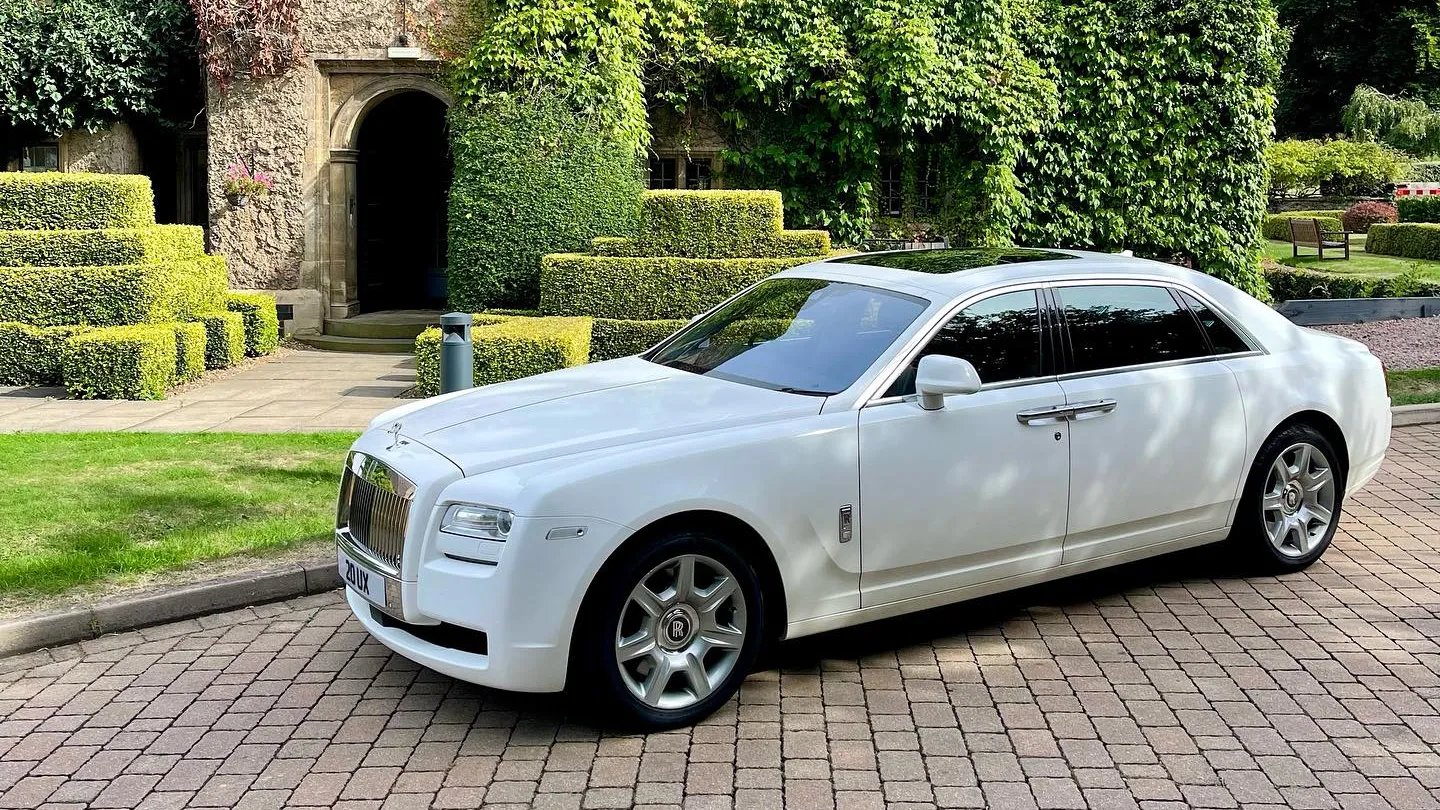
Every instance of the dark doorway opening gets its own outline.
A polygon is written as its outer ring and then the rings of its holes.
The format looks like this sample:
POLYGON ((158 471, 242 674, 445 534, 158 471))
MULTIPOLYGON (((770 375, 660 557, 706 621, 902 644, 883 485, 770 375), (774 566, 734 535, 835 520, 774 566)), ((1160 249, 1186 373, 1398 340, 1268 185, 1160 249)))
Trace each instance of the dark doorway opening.
POLYGON ((429 94, 412 90, 382 101, 367 113, 358 133, 357 196, 357 263, 358 299, 362 311, 443 308, 445 297, 447 198, 453 168, 447 147, 445 104, 429 94))

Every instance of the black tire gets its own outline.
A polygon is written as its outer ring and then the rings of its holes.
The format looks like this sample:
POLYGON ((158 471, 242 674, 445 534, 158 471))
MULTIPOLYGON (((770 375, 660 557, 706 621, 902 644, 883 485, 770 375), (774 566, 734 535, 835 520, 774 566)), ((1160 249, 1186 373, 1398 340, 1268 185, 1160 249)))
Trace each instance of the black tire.
MULTIPOLYGON (((1331 543, 1341 516, 1347 471, 1340 455, 1326 435, 1309 424, 1297 423, 1275 433, 1262 446, 1248 475, 1228 542, 1249 572, 1276 575, 1304 570, 1320 558, 1331 543), (1267 484, 1274 484, 1279 478, 1271 473, 1281 455, 1286 454, 1285 466, 1294 468, 1293 462, 1298 458, 1291 449, 1306 444, 1323 455, 1323 462, 1330 472, 1332 492, 1329 522, 1320 533, 1319 524, 1312 524, 1317 536, 1310 537, 1311 530, 1297 529, 1290 534, 1290 538, 1300 538, 1300 530, 1305 532, 1304 548, 1297 542, 1288 542, 1279 546, 1272 540, 1271 527, 1279 523, 1273 519, 1294 514, 1298 518, 1307 516, 1305 512, 1292 513, 1285 488, 1280 488, 1283 511, 1262 509, 1262 500, 1266 495, 1267 484)), ((1302 486, 1298 509, 1304 509, 1306 494, 1302 486)))
MULTIPOLYGON (((693 725, 713 713, 732 697, 752 668, 765 636, 767 608, 759 577, 752 566, 724 539, 706 530, 688 529, 665 533, 624 549, 606 566, 588 591, 577 626, 567 678, 568 691, 581 701, 582 710, 598 714, 606 723, 639 730, 657 730, 693 725), (633 668, 624 672, 616 654, 624 620, 634 623, 637 615, 630 596, 641 581, 660 582, 675 569, 657 568, 679 558, 697 558, 696 571, 710 570, 707 560, 722 565, 733 578, 744 603, 728 602, 725 609, 731 610, 728 626, 744 626, 744 636, 732 660, 729 650, 716 651, 729 662, 728 673, 710 686, 708 695, 682 707, 665 708, 649 705, 632 691, 631 683, 638 681, 633 668), (735 604, 742 604, 743 617, 735 610, 735 604)), ((678 692, 690 688, 691 675, 676 670, 678 692)), ((666 612, 656 626, 664 625, 666 612)), ((704 619, 697 616, 697 629, 704 619)))

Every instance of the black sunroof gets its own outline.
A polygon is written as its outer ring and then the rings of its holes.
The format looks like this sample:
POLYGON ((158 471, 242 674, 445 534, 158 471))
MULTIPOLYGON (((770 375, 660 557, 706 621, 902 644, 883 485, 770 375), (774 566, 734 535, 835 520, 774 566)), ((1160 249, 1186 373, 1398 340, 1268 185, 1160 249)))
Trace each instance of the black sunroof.
POLYGON ((998 265, 1043 261, 1073 259, 1077 257, 1059 252, 1033 249, 999 247, 995 248, 974 247, 970 248, 948 248, 882 253, 870 255, 858 254, 832 258, 829 262, 882 267, 934 274, 948 274, 998 265))

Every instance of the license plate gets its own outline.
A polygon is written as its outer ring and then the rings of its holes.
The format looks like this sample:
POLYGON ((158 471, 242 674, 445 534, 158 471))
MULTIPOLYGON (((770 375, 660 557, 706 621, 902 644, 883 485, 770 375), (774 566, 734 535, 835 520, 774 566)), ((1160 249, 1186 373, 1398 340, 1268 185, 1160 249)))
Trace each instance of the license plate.
POLYGON ((382 608, 387 607, 386 592, 386 583, 387 577, 361 564, 352 558, 343 550, 338 550, 339 560, 339 572, 349 588, 360 594, 368 601, 382 608))

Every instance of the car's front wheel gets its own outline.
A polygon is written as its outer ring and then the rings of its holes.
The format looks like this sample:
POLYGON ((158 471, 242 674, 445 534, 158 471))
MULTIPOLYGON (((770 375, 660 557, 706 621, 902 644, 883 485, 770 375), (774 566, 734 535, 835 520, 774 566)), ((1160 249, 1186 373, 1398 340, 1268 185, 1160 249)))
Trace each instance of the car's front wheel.
POLYGON ((669 533, 627 551, 602 573, 585 604, 588 615, 582 620, 569 675, 570 687, 600 700, 597 707, 624 724, 654 729, 693 724, 715 711, 734 694, 755 660, 763 632, 766 608, 759 580, 753 568, 729 544, 706 532, 687 530, 669 533))
POLYGON ((1248 477, 1231 540, 1243 554, 1264 573, 1284 573, 1303 569, 1319 559, 1332 540, 1340 518, 1346 472, 1329 438, 1308 424, 1296 424, 1276 433, 1263 445, 1248 477))

